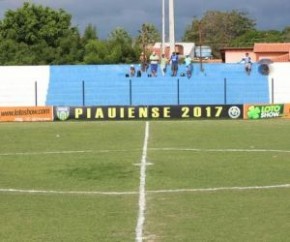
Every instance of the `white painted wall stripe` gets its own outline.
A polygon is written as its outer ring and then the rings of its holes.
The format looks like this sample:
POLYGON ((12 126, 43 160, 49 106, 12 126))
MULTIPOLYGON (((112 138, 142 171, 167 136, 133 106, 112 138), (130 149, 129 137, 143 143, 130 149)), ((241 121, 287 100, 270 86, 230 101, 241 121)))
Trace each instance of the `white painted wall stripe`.
POLYGON ((145 128, 145 135, 144 139, 142 155, 140 171, 140 175, 139 196, 139 209, 137 223, 135 231, 136 233, 136 242, 142 242, 143 240, 143 231, 145 219, 146 201, 146 189, 145 191, 146 185, 146 172, 147 152, 148 148, 149 130, 149 123, 147 120, 145 128))

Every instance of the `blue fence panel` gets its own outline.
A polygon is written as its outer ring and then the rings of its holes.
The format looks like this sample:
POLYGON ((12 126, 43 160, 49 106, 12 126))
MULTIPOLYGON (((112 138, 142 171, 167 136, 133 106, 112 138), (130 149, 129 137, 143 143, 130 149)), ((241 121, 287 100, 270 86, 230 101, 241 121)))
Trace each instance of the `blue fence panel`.
POLYGON ((214 78, 198 77, 199 78, 184 79, 180 79, 180 104, 223 104, 224 102, 224 87, 223 82, 224 82, 220 77, 220 80, 214 78))
POLYGON ((227 76, 227 103, 232 104, 258 103, 269 103, 270 97, 269 95, 270 91, 269 92, 268 78, 260 74, 257 69, 257 65, 254 65, 251 74, 247 75, 246 73, 242 73, 239 75, 235 75, 235 73, 229 73, 227 76))
POLYGON ((119 79, 114 78, 110 77, 109 78, 95 81, 96 82, 85 82, 85 105, 91 106, 92 105, 102 105, 106 106, 111 105, 128 105, 130 101, 130 80, 123 77, 119 79))
POLYGON ((132 104, 135 105, 175 105, 177 102, 177 81, 175 78, 161 77, 143 77, 137 78, 132 79, 132 104))

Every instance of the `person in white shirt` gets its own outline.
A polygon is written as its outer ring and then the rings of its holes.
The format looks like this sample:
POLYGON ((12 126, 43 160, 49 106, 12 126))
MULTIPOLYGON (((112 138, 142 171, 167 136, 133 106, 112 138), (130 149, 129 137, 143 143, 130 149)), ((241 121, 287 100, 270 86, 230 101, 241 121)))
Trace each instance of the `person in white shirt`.
POLYGON ((162 75, 165 76, 167 70, 167 66, 169 61, 166 57, 165 54, 162 54, 161 56, 160 63, 160 67, 162 75))
POLYGON ((252 68, 252 61, 250 55, 249 57, 249 53, 245 53, 245 56, 241 59, 240 63, 244 63, 246 73, 249 75, 250 75, 252 68))
POLYGON ((156 77, 157 76, 157 72, 158 66, 159 58, 155 51, 153 51, 149 58, 150 62, 151 72, 152 76, 156 77))
POLYGON ((186 76, 189 78, 191 78, 193 69, 192 60, 190 56, 188 55, 186 55, 186 59, 185 57, 184 61, 186 68, 186 76))

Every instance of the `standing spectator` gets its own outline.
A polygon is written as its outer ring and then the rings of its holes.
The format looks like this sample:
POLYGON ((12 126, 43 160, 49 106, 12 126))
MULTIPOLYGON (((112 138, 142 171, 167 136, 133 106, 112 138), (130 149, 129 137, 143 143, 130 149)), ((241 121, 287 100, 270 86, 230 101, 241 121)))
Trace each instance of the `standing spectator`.
POLYGON ((252 61, 250 55, 249 57, 249 53, 245 53, 245 56, 241 59, 240 63, 244 63, 246 73, 249 75, 250 75, 252 68, 252 61))
POLYGON ((149 59, 150 61, 151 72, 152 76, 156 77, 157 76, 157 72, 159 59, 158 54, 157 56, 155 51, 153 51, 152 54, 151 54, 149 59))
POLYGON ((167 69, 168 60, 165 56, 165 54, 162 54, 161 56, 160 63, 160 67, 162 75, 165 76, 167 69))
POLYGON ((147 64, 147 58, 145 53, 143 52, 142 51, 139 58, 141 65, 141 71, 143 72, 147 72, 148 65, 147 64))
POLYGON ((188 55, 186 55, 186 59, 185 57, 184 61, 186 68, 186 76, 189 78, 191 78, 193 69, 192 60, 190 56, 188 55))
POLYGON ((170 59, 171 65, 172 76, 177 76, 178 68, 178 64, 179 60, 178 55, 176 52, 173 52, 170 59))

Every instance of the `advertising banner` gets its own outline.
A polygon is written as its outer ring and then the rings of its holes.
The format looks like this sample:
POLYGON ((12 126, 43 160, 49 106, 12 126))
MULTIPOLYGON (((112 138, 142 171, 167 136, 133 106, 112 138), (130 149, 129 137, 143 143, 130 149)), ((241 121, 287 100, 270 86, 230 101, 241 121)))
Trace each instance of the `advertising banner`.
POLYGON ((54 107, 54 114, 55 120, 63 121, 70 120, 102 121, 103 120, 141 120, 178 119, 186 120, 187 119, 243 119, 243 105, 185 105, 183 106, 104 106, 82 107, 54 107))
POLYGON ((284 104, 268 104, 264 105, 244 105, 244 119, 260 119, 279 118, 283 118, 284 114, 284 104))
POLYGON ((22 122, 27 121, 53 121, 53 108, 51 107, 0 107, 0 122, 9 122, 18 121, 22 122))
POLYGON ((283 118, 285 118, 290 119, 290 104, 284 104, 284 114, 283 118))

